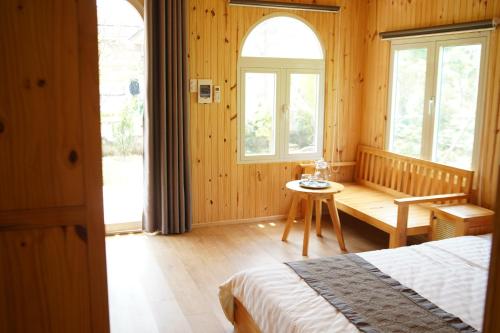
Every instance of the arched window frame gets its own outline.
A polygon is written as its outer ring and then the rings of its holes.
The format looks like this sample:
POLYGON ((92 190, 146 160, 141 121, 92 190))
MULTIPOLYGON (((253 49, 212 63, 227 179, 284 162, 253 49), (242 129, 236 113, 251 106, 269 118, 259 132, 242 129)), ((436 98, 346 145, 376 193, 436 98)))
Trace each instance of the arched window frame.
POLYGON ((138 12, 144 20, 144 0, 127 0, 138 12))
POLYGON ((325 50, 318 34, 312 26, 301 17, 284 13, 275 13, 264 17, 254 24, 247 32, 242 41, 237 64, 237 82, 238 90, 237 101, 238 123, 238 163, 252 163, 283 162, 316 159, 323 157, 323 147, 325 84, 325 50), (320 44, 323 57, 319 59, 287 58, 259 57, 245 57, 241 55, 246 41, 255 28, 265 21, 277 17, 289 17, 298 20, 307 26, 314 34, 320 44), (244 107, 245 93, 244 75, 249 72, 254 73, 275 73, 277 78, 276 98, 274 132, 275 130, 274 155, 253 155, 249 156, 245 154, 245 111, 244 107), (288 108, 290 96, 290 77, 292 73, 303 74, 319 74, 318 93, 318 105, 316 143, 316 151, 312 153, 296 153, 292 154, 288 153, 289 135, 289 115, 288 108))

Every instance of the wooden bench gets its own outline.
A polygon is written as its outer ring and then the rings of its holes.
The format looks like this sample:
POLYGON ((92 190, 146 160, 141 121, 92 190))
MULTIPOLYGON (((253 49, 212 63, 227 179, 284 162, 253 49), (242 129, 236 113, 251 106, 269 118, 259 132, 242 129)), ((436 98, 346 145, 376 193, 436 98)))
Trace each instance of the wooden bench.
MULTIPOLYGON (((439 202, 466 201, 470 195, 473 178, 473 171, 465 170, 423 160, 408 157, 366 146, 359 146, 358 150, 353 183, 343 183, 345 190, 335 196, 337 208, 379 229, 389 233, 390 237, 389 247, 393 248, 406 245, 407 236, 423 234, 428 234, 430 229, 430 204, 439 202)), ((304 172, 311 172, 314 167, 307 165, 303 165, 304 172)))

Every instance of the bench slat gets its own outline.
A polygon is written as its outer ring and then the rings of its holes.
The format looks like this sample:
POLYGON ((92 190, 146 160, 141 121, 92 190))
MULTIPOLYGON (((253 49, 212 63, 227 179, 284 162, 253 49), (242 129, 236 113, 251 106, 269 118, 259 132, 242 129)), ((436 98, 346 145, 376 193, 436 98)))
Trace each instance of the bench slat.
MULTIPOLYGON (((383 230, 390 232, 396 230, 397 218, 397 205, 394 204, 394 196, 360 185, 352 183, 344 183, 345 189, 341 192, 335 195, 337 208, 348 213, 355 211, 365 217, 364 219, 370 219, 373 225, 377 226, 383 223, 387 225, 383 230)), ((430 223, 429 219, 430 209, 425 206, 416 205, 411 207, 409 215, 410 217, 408 225, 408 229, 423 228, 426 233, 430 223)))

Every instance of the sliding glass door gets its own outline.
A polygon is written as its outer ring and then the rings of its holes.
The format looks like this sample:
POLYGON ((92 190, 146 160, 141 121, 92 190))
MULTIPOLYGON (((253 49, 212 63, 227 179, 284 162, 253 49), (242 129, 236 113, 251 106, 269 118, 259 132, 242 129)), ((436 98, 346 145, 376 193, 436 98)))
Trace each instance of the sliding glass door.
POLYGON ((145 89, 144 78, 144 21, 139 12, 126 0, 97 0, 98 24, 100 103, 102 147, 104 214, 107 232, 115 232, 141 229, 143 209, 143 123, 145 89))

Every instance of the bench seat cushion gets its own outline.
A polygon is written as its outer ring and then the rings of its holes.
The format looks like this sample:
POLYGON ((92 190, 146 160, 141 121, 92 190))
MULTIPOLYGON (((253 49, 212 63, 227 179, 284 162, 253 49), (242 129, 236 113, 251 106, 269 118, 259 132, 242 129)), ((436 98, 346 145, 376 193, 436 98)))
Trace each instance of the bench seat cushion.
MULTIPOLYGON (((341 192, 335 195, 337 208, 342 211, 366 222, 386 232, 391 233, 396 229, 397 221, 397 213, 398 207, 394 202, 395 196, 364 186, 354 183, 343 183, 345 189, 341 192)), ((429 206, 419 205, 411 205, 409 210, 408 227, 407 235, 414 235, 428 233, 430 222, 430 210, 429 206)))

